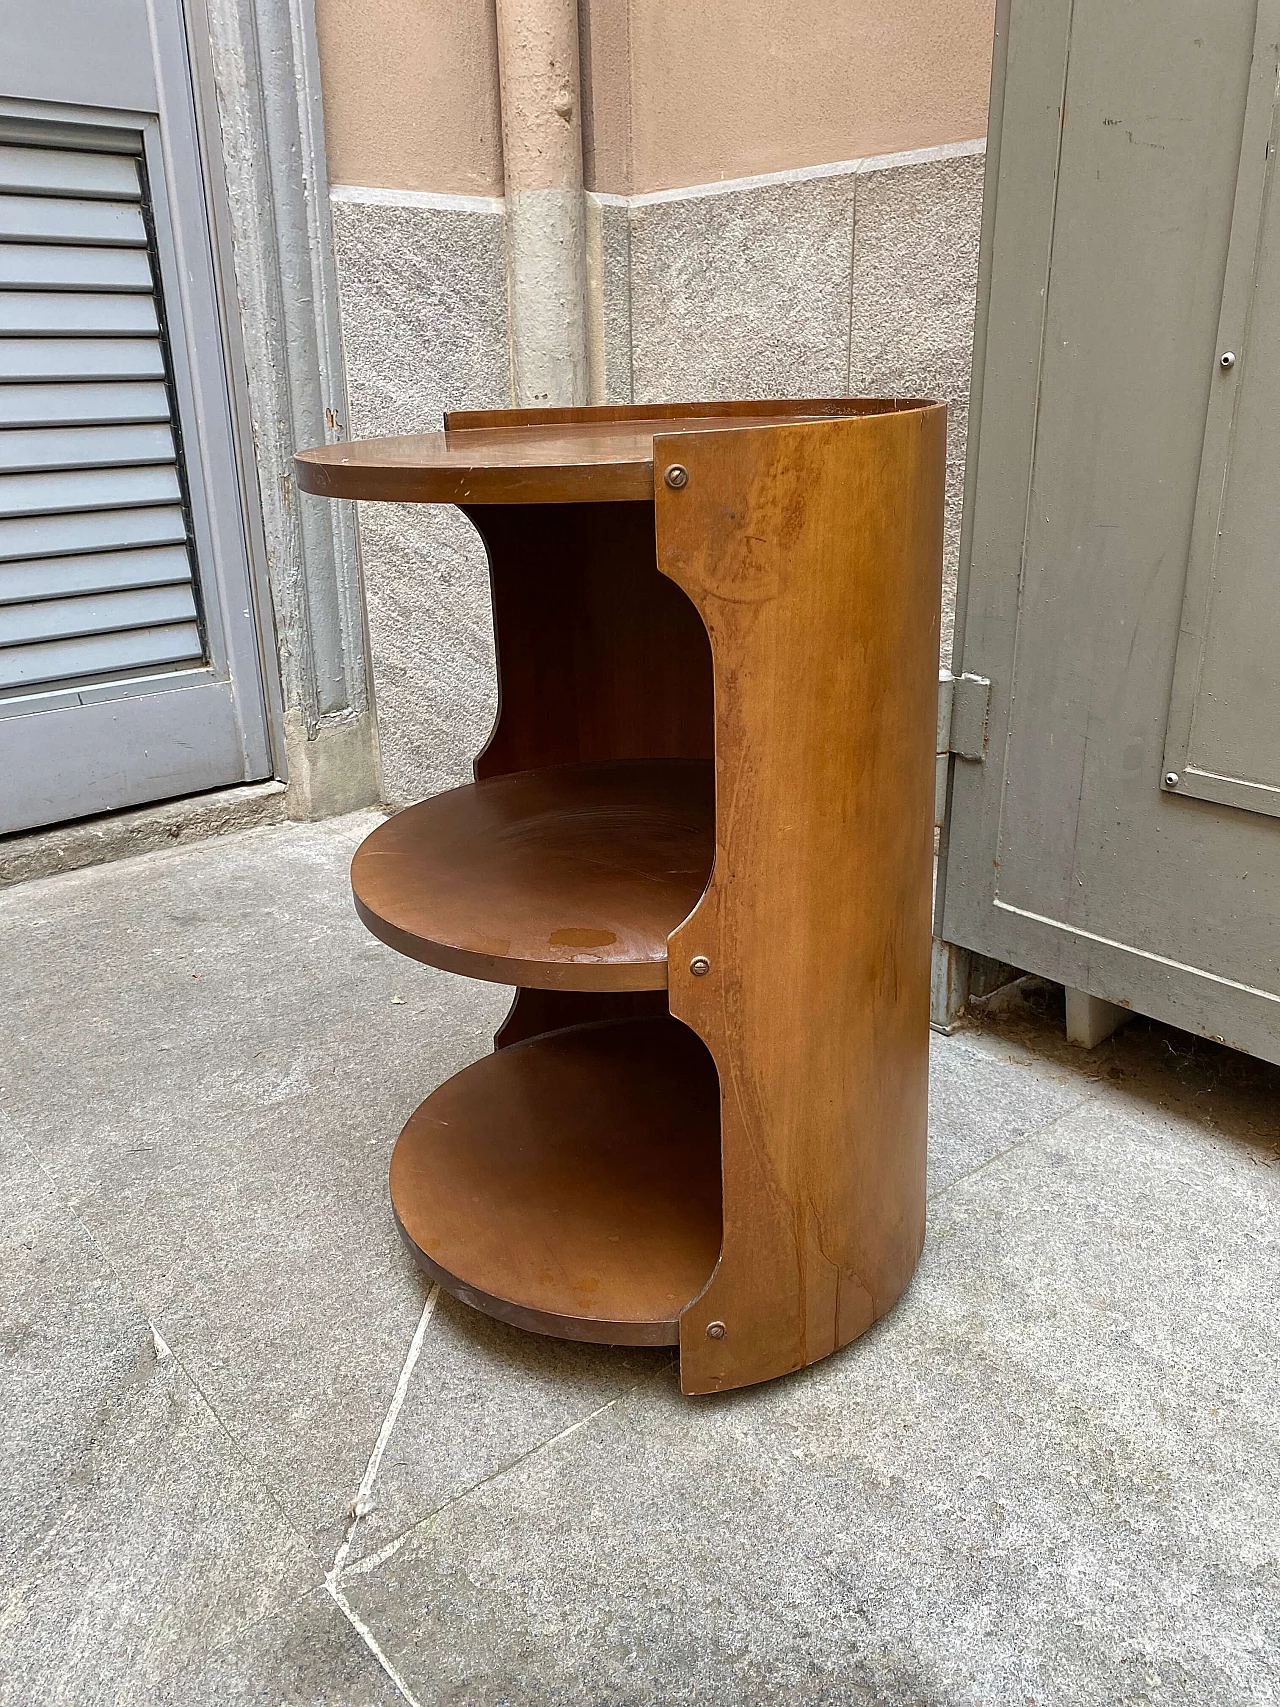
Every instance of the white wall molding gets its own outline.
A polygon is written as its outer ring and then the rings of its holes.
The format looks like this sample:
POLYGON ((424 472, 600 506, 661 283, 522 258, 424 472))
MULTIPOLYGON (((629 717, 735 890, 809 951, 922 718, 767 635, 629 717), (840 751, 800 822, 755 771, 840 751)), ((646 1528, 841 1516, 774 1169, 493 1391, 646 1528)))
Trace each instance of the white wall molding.
POLYGON ((948 159, 969 157, 985 152, 985 138, 915 150, 828 163, 751 176, 714 181, 677 188, 642 193, 628 197, 607 196, 589 192, 596 200, 633 209, 751 191, 767 187, 796 184, 842 176, 856 176, 878 171, 928 164, 948 159))
POLYGON ((454 211, 502 216, 505 210, 505 199, 500 196, 484 196, 456 193, 405 190, 332 183, 329 190, 332 202, 360 205, 415 208, 433 211, 454 211))
MULTIPOLYGON (((586 192, 589 201, 601 207, 634 209, 843 176, 854 176, 982 155, 987 147, 985 137, 958 142, 731 179, 725 179, 627 196, 591 190, 586 192)), ((417 208, 436 211, 459 211, 502 215, 505 208, 505 198, 336 184, 329 189, 334 202, 417 208)))

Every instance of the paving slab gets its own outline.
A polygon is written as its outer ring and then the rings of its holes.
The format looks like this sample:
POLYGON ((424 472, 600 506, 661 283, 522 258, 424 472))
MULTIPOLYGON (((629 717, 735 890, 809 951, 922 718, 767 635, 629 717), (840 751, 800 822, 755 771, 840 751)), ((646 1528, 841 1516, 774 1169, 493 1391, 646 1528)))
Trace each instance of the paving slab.
POLYGON ((1280 1417, 1280 1171, 1218 1145, 1091 1102, 1068 1113, 936 1198, 925 1259, 903 1302, 864 1340, 801 1375, 742 1394, 689 1402, 671 1384, 647 1387, 417 1527, 371 1570, 349 1577, 346 1592, 422 1703, 515 1704, 783 1703, 954 1704, 1274 1703, 1280 1696, 1280 1469, 1273 1448, 1280 1417))
POLYGON ((931 1198, 1096 1093, 1096 1085, 1071 1061, 1047 1062, 1022 1045, 975 1030, 931 1037, 928 1151, 928 1193, 931 1198))
POLYGON ((331 1562, 421 1311, 425 1292, 396 1235, 385 1184, 390 1150, 405 1118, 434 1085, 487 1049, 510 992, 419 967, 375 943, 353 915, 345 867, 374 814, 320 824, 282 826, 17 887, 0 897, 6 1004, 0 1023, 6 1104, 13 1131, 33 1145, 63 1200, 73 1207, 294 1521, 312 1537, 316 1558, 331 1562))
MULTIPOLYGON (((492 1320, 444 1296, 435 1310, 399 1421, 381 1465, 373 1505, 351 1536, 350 1563, 368 1558, 433 1511, 506 1468, 574 1424, 672 1366, 670 1352, 580 1345, 531 1335, 492 1320)), ((1047 1066, 1022 1046, 974 1032, 933 1039, 930 1120, 930 1191, 935 1192, 976 1169, 1094 1093, 1097 1087, 1067 1060, 1062 1066, 1047 1066)))
POLYGON ((4 1402, 0 1407, 0 1581, 0 1701, 8 1707, 106 1707, 150 1701, 169 1679, 316 1582, 318 1571, 309 1550, 264 1489, 257 1485, 212 1410, 74 1218, 62 1208, 33 1157, 7 1139, 0 1162, 5 1215, 0 1223, 0 1333, 4 1402))
POLYGON ((407 1368, 427 1292, 396 1238, 386 1194, 386 1163, 400 1124, 432 1086, 487 1049, 508 992, 415 967, 369 939, 350 911, 345 864, 374 817, 282 826, 17 887, 0 897, 0 1100, 2 1456, 0 1703, 379 1707, 400 1697, 321 1580, 346 1536, 340 1591, 420 1704, 948 1706, 1280 1703, 1280 1469, 1273 1449, 1280 1420, 1280 1071, 1139 1020, 1088 1054, 1064 1042, 1058 994, 1030 984, 973 1029, 933 1040, 929 1236, 918 1276, 895 1311, 863 1340, 807 1372, 740 1395, 684 1400, 669 1352, 578 1346, 523 1334, 440 1298, 407 1368), (389 1419, 369 1509, 351 1530, 348 1508, 389 1419))
POLYGON ((351 1707, 396 1707, 404 1698, 325 1588, 318 1588, 256 1622, 173 1681, 156 1700, 155 1707, 351 1707))
POLYGON ((436 1304, 396 1427, 381 1463, 370 1512, 355 1526, 348 1556, 352 1566, 379 1551, 423 1518, 515 1464, 567 1430, 647 1383, 669 1376, 675 1361, 671 1349, 587 1345, 531 1334, 492 1319, 442 1293, 436 1304))

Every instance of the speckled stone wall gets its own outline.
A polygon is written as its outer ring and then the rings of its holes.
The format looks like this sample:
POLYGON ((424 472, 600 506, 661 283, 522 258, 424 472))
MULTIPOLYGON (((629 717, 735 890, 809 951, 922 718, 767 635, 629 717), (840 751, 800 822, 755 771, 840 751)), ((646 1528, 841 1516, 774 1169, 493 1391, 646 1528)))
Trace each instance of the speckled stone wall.
POLYGON ((949 663, 954 622, 983 185, 984 154, 971 153, 912 163, 894 163, 891 158, 858 176, 853 252, 849 384, 850 392, 930 395, 948 402, 948 453, 942 625, 942 660, 949 663))
MULTIPOLYGON (((500 204, 467 208, 435 205, 425 197, 411 206, 335 197, 333 207, 352 437, 438 430, 446 408, 505 406, 510 395, 503 226, 500 204)), ((479 537, 460 512, 448 507, 368 503, 357 506, 382 762, 384 799, 398 806, 471 780, 471 760, 484 744, 495 717, 496 696, 487 568, 479 537)))
MULTIPOLYGON (((968 144, 753 180, 631 198, 590 197, 588 224, 592 360, 600 400, 639 402, 741 396, 904 394, 939 396, 950 404, 950 432, 942 657, 949 660, 953 621, 984 162, 981 144, 968 144)), ((510 397, 501 203, 339 189, 334 206, 353 435, 436 428, 446 408, 503 406, 510 397)), ((486 573, 479 539, 456 511, 362 504, 359 517, 387 801, 396 805, 464 782, 493 722, 495 695, 486 573)))

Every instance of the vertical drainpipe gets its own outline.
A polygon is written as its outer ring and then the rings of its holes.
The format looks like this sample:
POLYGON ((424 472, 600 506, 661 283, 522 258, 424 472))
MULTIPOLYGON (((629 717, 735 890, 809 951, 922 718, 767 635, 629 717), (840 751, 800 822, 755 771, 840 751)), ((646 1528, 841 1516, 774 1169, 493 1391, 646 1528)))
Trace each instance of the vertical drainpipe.
POLYGON ((589 384, 586 309, 585 206, 583 186, 577 0, 496 0, 505 186, 509 327, 514 401, 518 407, 586 404, 589 384))

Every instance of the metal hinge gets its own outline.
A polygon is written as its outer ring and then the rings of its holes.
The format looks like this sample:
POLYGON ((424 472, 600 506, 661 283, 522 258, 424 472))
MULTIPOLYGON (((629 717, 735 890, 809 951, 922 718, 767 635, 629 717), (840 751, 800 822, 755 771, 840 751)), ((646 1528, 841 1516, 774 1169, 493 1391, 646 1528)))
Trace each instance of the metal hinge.
POLYGON ((937 751, 939 755, 951 754, 961 758, 980 761, 985 758, 987 723, 991 684, 989 679, 966 673, 957 678, 944 670, 939 676, 937 751))
POLYGON ((935 826, 941 829, 946 809, 949 755, 969 760, 981 761, 985 758, 987 723, 991 684, 988 679, 970 674, 954 677, 950 672, 940 671, 939 678, 935 804, 935 826))

